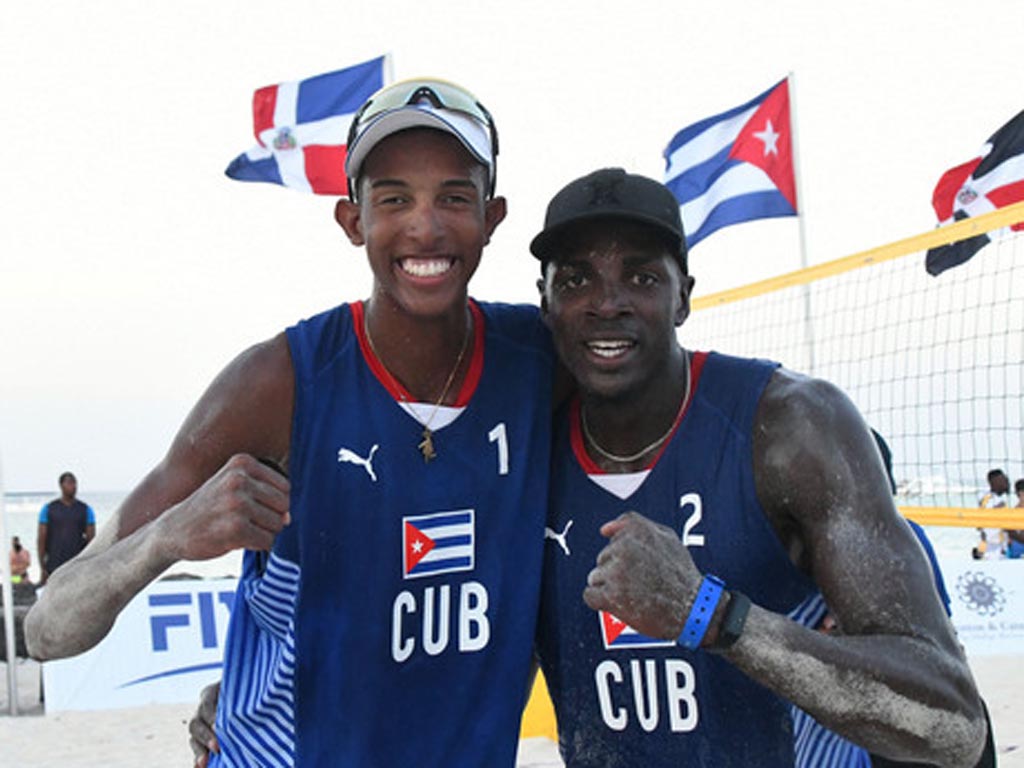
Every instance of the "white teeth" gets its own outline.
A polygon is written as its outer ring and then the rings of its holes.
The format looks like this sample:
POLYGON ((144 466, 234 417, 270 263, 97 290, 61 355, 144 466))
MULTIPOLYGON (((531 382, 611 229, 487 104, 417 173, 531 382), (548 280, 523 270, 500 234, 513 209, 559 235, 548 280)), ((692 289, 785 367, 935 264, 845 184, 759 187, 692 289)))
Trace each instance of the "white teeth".
POLYGON ((602 357, 609 358, 615 357, 622 354, 634 346, 632 342, 621 340, 614 341, 594 341, 587 344, 589 350, 602 357))
POLYGON ((433 277, 443 274, 449 270, 453 263, 451 259, 404 259, 400 261, 401 268, 407 273, 416 277, 433 277))

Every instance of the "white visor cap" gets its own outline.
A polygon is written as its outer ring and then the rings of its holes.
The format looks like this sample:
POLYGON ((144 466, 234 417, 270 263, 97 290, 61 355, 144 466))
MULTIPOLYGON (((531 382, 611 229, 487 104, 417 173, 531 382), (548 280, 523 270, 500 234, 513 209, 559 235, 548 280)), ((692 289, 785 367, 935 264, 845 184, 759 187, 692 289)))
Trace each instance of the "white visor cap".
POLYGON ((358 133, 347 149, 345 164, 345 174, 354 183, 360 173, 362 164, 375 146, 384 139, 402 130, 419 127, 431 128, 445 132, 457 138, 472 156, 488 168, 488 181, 493 186, 494 160, 490 129, 475 118, 462 112, 436 107, 427 100, 383 112, 370 120, 358 133))

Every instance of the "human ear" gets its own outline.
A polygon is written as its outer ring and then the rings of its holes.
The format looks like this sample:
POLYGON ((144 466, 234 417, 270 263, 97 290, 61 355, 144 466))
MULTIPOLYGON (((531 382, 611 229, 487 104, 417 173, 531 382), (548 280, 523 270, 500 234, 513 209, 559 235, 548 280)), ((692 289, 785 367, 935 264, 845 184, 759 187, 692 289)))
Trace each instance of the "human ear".
POLYGON ((334 215, 337 222, 345 232, 352 245, 361 246, 366 245, 362 227, 362 216, 361 206, 343 197, 336 203, 334 215))
POLYGON ((695 282, 695 277, 688 275, 681 275, 680 280, 680 302, 675 315, 675 325, 678 327, 682 325, 688 317, 690 313, 690 298, 695 282))
POLYGON ((485 244, 489 243, 492 235, 497 226, 503 221, 507 214, 507 202, 505 198, 499 196, 485 201, 485 244))

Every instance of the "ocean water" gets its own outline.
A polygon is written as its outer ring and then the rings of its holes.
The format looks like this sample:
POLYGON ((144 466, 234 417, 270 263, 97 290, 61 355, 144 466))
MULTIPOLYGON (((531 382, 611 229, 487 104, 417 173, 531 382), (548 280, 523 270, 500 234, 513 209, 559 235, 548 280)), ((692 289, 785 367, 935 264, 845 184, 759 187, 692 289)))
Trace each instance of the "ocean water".
MULTIPOLYGON (((39 576, 36 547, 36 539, 38 516, 43 505, 57 496, 54 492, 29 491, 25 492, 9 492, 4 495, 8 537, 19 536, 23 546, 28 547, 32 556, 31 579, 36 582, 39 576)), ((978 541, 976 529, 926 525, 925 529, 940 559, 954 561, 969 560, 971 550, 978 541)), ((241 565, 240 553, 233 553, 214 560, 199 562, 192 561, 179 563, 168 570, 172 574, 188 573, 208 578, 239 575, 241 565)), ((79 495, 81 499, 92 507, 96 516, 98 530, 109 520, 128 492, 122 491, 102 491, 79 495)), ((932 498, 927 494, 916 494, 912 497, 897 497, 897 503, 918 506, 941 506, 956 504, 972 509, 977 504, 973 490, 953 500, 946 494, 932 498)))
MULTIPOLYGON (((19 536, 22 544, 28 548, 32 556, 31 579, 37 582, 39 575, 36 547, 37 520, 41 507, 56 496, 55 492, 31 491, 27 492, 9 492, 4 495, 8 537, 19 536)), ((972 528, 958 528, 928 525, 925 529, 941 561, 958 561, 969 560, 971 550, 977 542, 977 532, 972 528)), ((241 566, 241 553, 231 553, 215 560, 182 562, 169 569, 170 574, 188 573, 207 578, 214 578, 239 575, 241 566)), ((978 503, 973 489, 966 489, 954 498, 945 490, 940 494, 919 493, 897 497, 897 503, 918 506, 962 505, 971 509, 978 503)), ((126 495, 126 491, 100 491, 80 495, 81 499, 92 507, 97 519, 97 531, 112 518, 113 513, 126 495)))
MULTIPOLYGON (((37 582, 39 577, 39 568, 36 543, 38 519, 42 506, 57 497, 57 491, 16 491, 5 493, 3 498, 8 540, 4 546, 6 551, 10 551, 10 538, 19 536, 22 545, 28 549, 33 558, 29 573, 32 581, 37 582)), ((213 560, 199 562, 193 561, 184 561, 168 569, 167 574, 191 574, 205 578, 216 578, 239 575, 241 568, 241 553, 235 552, 213 560)), ((79 499, 93 508, 96 518, 98 532, 112 518, 114 513, 127 494, 127 491, 100 491, 79 494, 79 499)))
POLYGON ((976 528, 967 528, 940 526, 923 526, 940 562, 958 562, 971 560, 971 550, 978 544, 979 536, 976 528))

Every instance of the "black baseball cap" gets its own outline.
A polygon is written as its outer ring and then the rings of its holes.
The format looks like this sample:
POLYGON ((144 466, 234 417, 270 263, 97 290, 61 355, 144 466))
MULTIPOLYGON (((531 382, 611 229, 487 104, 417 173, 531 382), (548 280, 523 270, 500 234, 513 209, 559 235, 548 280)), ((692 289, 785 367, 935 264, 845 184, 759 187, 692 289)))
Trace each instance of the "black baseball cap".
POLYGON ((572 224, 605 218, 617 218, 635 221, 649 225, 665 236, 678 258, 685 275, 687 271, 687 253, 679 203, 670 190, 661 183, 647 177, 628 173, 620 168, 606 168, 591 173, 568 184, 553 197, 548 206, 543 230, 530 243, 530 252, 544 263, 554 256, 561 236, 572 224))

